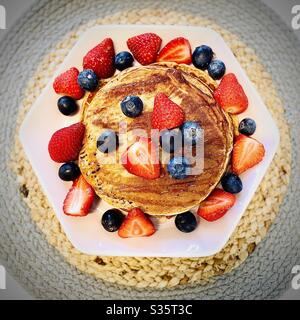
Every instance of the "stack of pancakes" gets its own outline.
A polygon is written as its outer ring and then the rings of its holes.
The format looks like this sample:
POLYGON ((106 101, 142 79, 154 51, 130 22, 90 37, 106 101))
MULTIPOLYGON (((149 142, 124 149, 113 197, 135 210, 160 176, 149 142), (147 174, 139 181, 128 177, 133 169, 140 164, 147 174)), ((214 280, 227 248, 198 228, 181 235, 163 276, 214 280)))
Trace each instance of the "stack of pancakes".
POLYGON ((82 173, 86 179, 92 186, 99 197, 116 208, 127 210, 137 206, 150 215, 172 215, 184 212, 196 206, 207 197, 219 182, 229 163, 233 145, 234 127, 232 118, 217 105, 213 97, 213 92, 217 86, 216 82, 209 77, 207 73, 190 66, 171 63, 158 63, 147 66, 130 68, 118 74, 101 84, 97 91, 88 95, 83 104, 82 120, 86 127, 86 131, 82 149, 79 158, 79 165, 82 173), (121 163, 109 163, 101 160, 97 146, 97 139, 103 131, 109 129, 119 132, 119 126, 121 122, 126 123, 129 133, 135 129, 151 130, 151 113, 153 109, 154 97, 159 92, 165 93, 171 100, 180 105, 185 114, 185 121, 197 121, 204 130, 204 167, 201 174, 189 176, 182 180, 176 180, 169 175, 164 164, 162 166, 160 178, 152 180, 145 179, 128 173, 121 163), (143 113, 136 118, 128 118, 121 112, 120 103, 128 95, 138 96, 143 100, 144 108, 143 113))

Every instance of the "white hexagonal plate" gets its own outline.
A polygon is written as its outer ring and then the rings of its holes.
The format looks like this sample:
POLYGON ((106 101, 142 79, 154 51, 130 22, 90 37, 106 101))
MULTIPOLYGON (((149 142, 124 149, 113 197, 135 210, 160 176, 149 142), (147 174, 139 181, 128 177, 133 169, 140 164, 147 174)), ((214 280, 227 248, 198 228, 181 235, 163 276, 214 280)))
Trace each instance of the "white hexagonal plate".
POLYGON ((101 214, 110 206, 102 201, 95 205, 93 212, 85 217, 80 218, 65 216, 62 210, 63 201, 70 187, 70 183, 62 182, 57 175, 59 165, 51 161, 47 148, 50 137, 55 131, 78 121, 78 116, 66 117, 59 113, 56 105, 58 98, 52 87, 52 79, 29 111, 21 127, 20 138, 26 153, 45 193, 50 201, 61 224, 69 239, 76 248, 84 253, 96 255, 125 256, 155 256, 178 257, 197 257, 213 255, 222 249, 228 240, 241 218, 271 162, 279 143, 279 132, 271 116, 255 88, 221 36, 213 30, 199 27, 180 26, 110 25, 95 27, 89 30, 79 39, 53 77, 65 70, 74 66, 81 70, 83 55, 106 37, 111 37, 114 42, 116 52, 127 50, 126 41, 129 37, 146 32, 156 32, 163 40, 162 46, 175 37, 182 36, 188 38, 193 49, 202 44, 210 45, 218 58, 225 62, 228 72, 234 72, 249 98, 249 107, 247 111, 239 116, 239 118, 252 117, 257 123, 257 130, 253 136, 264 144, 266 151, 266 156, 260 164, 241 175, 244 186, 243 190, 237 197, 237 203, 224 217, 215 222, 207 222, 201 219, 199 225, 195 231, 189 234, 182 233, 176 229, 173 218, 164 223, 159 225, 158 230, 153 236, 142 238, 122 239, 115 233, 108 233, 101 226, 101 214))

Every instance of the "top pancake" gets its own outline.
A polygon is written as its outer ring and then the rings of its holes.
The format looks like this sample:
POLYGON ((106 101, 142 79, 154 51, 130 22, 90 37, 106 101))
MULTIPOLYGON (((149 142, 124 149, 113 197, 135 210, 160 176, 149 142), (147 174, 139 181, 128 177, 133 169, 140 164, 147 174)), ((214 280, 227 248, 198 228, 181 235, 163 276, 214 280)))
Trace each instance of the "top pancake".
MULTIPOLYGON (((204 72, 193 67, 171 63, 160 63, 143 67, 131 68, 118 74, 101 85, 96 92, 88 95, 83 105, 82 121, 86 126, 86 132, 79 158, 79 165, 82 173, 86 179, 93 187, 99 196, 114 207, 126 210, 137 207, 152 215, 164 215, 181 213, 199 204, 216 187, 227 167, 232 149, 233 143, 233 127, 231 117, 218 107, 211 92, 216 88, 216 83, 204 72), (169 176, 165 165, 162 166, 160 179, 149 180, 129 174, 121 163, 108 164, 98 150, 96 145, 99 135, 106 129, 111 129, 119 133, 119 122, 126 123, 129 131, 128 136, 131 142, 131 129, 146 129, 149 133, 151 129, 151 113, 153 109, 154 97, 158 92, 163 92, 184 110, 186 121, 197 121, 204 130, 204 168, 201 174, 188 177, 182 180, 176 180, 169 176), (125 116, 121 111, 120 103, 127 95, 135 95, 140 97, 144 104, 143 113, 138 117, 133 119, 125 116)), ((122 149, 122 142, 116 153, 118 157, 122 149)))

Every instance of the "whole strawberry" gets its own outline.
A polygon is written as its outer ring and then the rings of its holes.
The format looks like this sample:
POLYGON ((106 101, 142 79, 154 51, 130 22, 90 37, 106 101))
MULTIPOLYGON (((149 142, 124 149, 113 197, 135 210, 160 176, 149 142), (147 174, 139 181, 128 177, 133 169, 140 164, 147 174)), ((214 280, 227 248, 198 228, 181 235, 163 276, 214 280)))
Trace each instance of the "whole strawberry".
POLYGON ((140 64, 144 65, 148 65, 155 62, 158 54, 159 48, 160 50, 162 40, 159 36, 153 33, 147 33, 139 35, 138 35, 128 39, 127 41, 127 45, 129 49, 132 53, 134 57, 140 64))
POLYGON ((154 106, 152 114, 151 119, 152 128, 160 130, 166 129, 170 129, 178 127, 182 125, 184 121, 184 113, 181 107, 168 98, 168 96, 163 93, 158 93, 155 97, 154 102, 154 106))
POLYGON ((88 52, 83 59, 83 69, 92 69, 100 79, 110 78, 115 72, 115 67, 114 63, 115 53, 114 46, 113 42, 111 38, 106 38, 99 44, 88 52))
POLYGON ((72 67, 55 78, 53 85, 53 87, 56 93, 72 97, 76 100, 78 100, 82 98, 84 94, 84 90, 80 87, 77 81, 77 80, 79 73, 78 69, 74 67, 72 67))
POLYGON ((82 144, 83 139, 85 131, 85 126, 80 122, 67 127, 63 128, 55 132, 52 136, 49 142, 48 148, 49 154, 52 160, 56 162, 60 163, 77 160, 82 144))
POLYGON ((214 97, 218 104, 227 112, 233 114, 239 114, 245 111, 248 107, 248 99, 242 87, 233 73, 229 73, 223 77, 218 87, 214 93, 214 97))

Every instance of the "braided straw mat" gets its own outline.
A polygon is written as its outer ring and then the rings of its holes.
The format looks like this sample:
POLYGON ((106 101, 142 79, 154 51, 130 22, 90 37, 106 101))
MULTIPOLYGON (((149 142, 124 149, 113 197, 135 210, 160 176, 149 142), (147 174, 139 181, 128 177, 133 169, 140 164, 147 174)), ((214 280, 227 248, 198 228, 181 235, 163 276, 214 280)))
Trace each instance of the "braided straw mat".
POLYGON ((299 258, 299 186, 296 182, 299 177, 299 130, 295 128, 300 103, 296 88, 300 88, 299 79, 299 45, 292 34, 287 31, 284 26, 278 26, 278 18, 258 1, 232 1, 228 4, 224 1, 184 1, 173 0, 162 4, 158 1, 123 1, 108 2, 95 1, 39 1, 8 35, 1 47, 1 75, 10 72, 6 82, 1 79, 1 195, 0 258, 6 262, 8 268, 29 291, 37 298, 118 298, 156 298, 189 299, 212 298, 270 298, 279 296, 289 285, 291 268, 299 258), (266 103, 280 130, 281 142, 277 153, 256 194, 226 246, 216 255, 203 258, 159 258, 101 257, 85 255, 77 251, 68 240, 40 187, 36 177, 24 154, 17 137, 18 129, 29 109, 79 36, 87 29, 97 24, 174 24, 207 26, 219 32, 227 42, 266 103), (266 239, 256 248, 266 235, 266 239))

